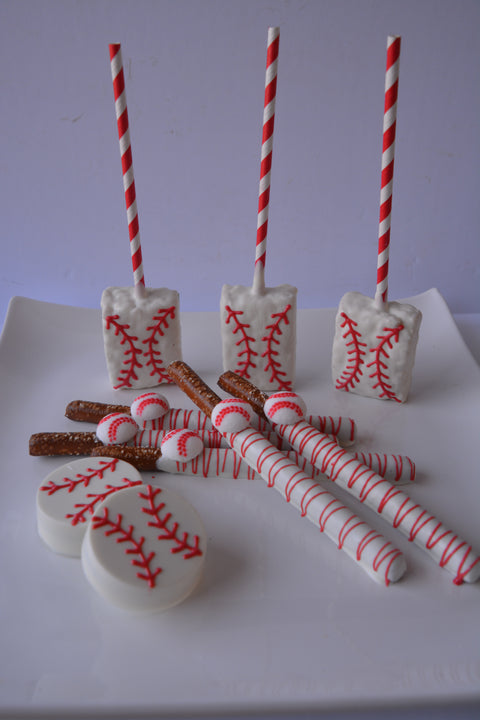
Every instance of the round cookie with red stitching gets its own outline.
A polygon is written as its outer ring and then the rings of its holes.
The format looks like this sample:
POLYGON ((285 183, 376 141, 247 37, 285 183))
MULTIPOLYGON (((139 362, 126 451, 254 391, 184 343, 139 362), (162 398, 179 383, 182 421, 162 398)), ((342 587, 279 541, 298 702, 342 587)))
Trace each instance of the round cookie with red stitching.
POLYGON ((135 398, 131 405, 131 415, 139 426, 152 420, 158 419, 167 413, 170 408, 169 403, 165 396, 154 392, 146 392, 135 398))
POLYGON ((135 421, 130 415, 122 413, 111 413, 100 420, 97 426, 96 433, 98 439, 105 445, 112 445, 121 444, 129 441, 135 436, 139 429, 135 421))
POLYGON ((303 399, 295 393, 291 392, 278 392, 271 395, 264 404, 264 412, 267 417, 273 424, 286 425, 294 424, 305 417, 306 411, 306 405, 303 399))
POLYGON ((161 451, 163 456, 178 462, 186 462, 191 460, 198 456, 204 449, 203 441, 197 432, 185 428, 183 429, 176 429, 172 430, 165 435, 161 442, 161 451))
POLYGON ((245 400, 234 398, 228 398, 217 404, 213 410, 211 416, 211 420, 214 427, 221 433, 231 433, 240 432, 251 425, 253 414, 253 410, 250 404, 245 400))
POLYGON ((191 504, 181 496, 169 490, 144 484, 116 492, 95 509, 83 541, 81 557, 83 570, 89 582, 102 597, 113 604, 127 610, 149 612, 159 611, 180 603, 194 590, 201 578, 205 561, 207 542, 206 533, 200 517, 191 504))

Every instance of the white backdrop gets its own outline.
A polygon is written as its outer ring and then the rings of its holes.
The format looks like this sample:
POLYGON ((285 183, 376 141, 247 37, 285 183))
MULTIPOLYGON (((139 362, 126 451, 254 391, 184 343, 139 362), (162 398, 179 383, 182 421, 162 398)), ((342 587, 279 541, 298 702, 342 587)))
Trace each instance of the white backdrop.
POLYGON ((21 0, 0 1, 0 52, 2 152, 0 318, 12 295, 96 308, 104 286, 133 284, 107 43, 122 42, 142 245, 147 285, 178 289, 183 310, 217 310, 222 283, 251 284, 253 274, 267 26, 280 25, 281 34, 266 277, 268 286, 288 282, 299 287, 298 307, 335 307, 344 291, 357 290, 373 296, 375 286, 385 50, 388 33, 402 35, 392 226, 390 297, 396 300, 437 286, 454 312, 480 312, 479 172, 480 62, 480 4, 473 0, 137 0, 21 0))

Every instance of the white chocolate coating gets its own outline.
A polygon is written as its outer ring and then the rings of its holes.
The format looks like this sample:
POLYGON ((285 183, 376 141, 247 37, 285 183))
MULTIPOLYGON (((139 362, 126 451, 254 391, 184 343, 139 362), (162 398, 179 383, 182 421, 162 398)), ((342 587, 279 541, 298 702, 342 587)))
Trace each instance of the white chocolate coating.
POLYGON ((151 421, 164 416, 170 408, 169 402, 165 396, 154 392, 147 392, 135 398, 131 405, 131 414, 138 426, 142 427, 147 423, 151 421))
POLYGON ((179 462, 187 462, 193 459, 203 451, 204 447, 203 442, 197 432, 187 429, 175 429, 168 432, 161 441, 161 451, 164 456, 172 460, 179 462))
POLYGON ((48 475, 39 488, 36 501, 38 533, 50 549, 58 553, 79 558, 81 551, 81 545, 89 521, 96 507, 112 493, 143 482, 140 474, 131 464, 112 458, 95 457, 78 459, 63 465, 48 475))
POLYGON ((98 439, 105 445, 112 445, 125 443, 134 438, 138 431, 138 427, 135 421, 131 416, 124 413, 111 413, 100 420, 97 426, 96 433, 98 439))
POLYGON ((113 495, 97 508, 88 527, 82 546, 82 566, 87 578, 95 590, 109 602, 127 610, 152 612, 163 610, 181 602, 195 589, 202 575, 205 560, 207 541, 203 524, 195 509, 181 496, 169 490, 145 484, 124 490, 113 495))
POLYGON ((385 310, 378 310, 374 300, 357 292, 349 292, 344 295, 340 302, 336 318, 332 355, 332 375, 335 388, 368 397, 405 402, 409 393, 422 314, 412 305, 395 302, 388 302, 385 310))
POLYGON ((211 416, 211 422, 215 429, 220 433, 233 432, 237 432, 244 429, 250 425, 254 413, 249 403, 245 400, 234 398, 227 398, 216 405, 213 410, 211 416))
POLYGON ((303 419, 306 413, 306 404, 302 398, 295 393, 283 392, 278 392, 270 396, 264 404, 264 412, 270 422, 278 424, 293 424, 299 420, 303 419))
POLYGON ((145 288, 145 297, 137 297, 134 287, 109 287, 104 290, 101 300, 105 356, 110 380, 114 389, 133 388, 146 388, 172 382, 165 370, 172 361, 181 359, 181 333, 179 311, 179 296, 176 291, 165 288, 145 288))
POLYGON ((465 541, 444 526, 432 515, 397 487, 366 466, 324 434, 317 431, 303 420, 294 425, 276 426, 277 431, 288 443, 334 482, 381 516, 418 546, 423 549, 443 568, 454 574, 454 583, 474 582, 480 578, 480 558, 465 541))
POLYGON ((379 583, 387 585, 398 580, 405 573, 406 565, 403 554, 381 535, 372 529, 318 483, 300 470, 300 468, 280 451, 276 450, 260 433, 251 427, 241 432, 226 436, 230 445, 267 483, 269 487, 274 487, 282 496, 325 533, 338 547, 342 549, 366 572, 379 583))
POLYGON ((294 381, 296 353, 296 314, 297 288, 287 284, 265 289, 265 293, 256 293, 251 287, 223 285, 220 304, 223 365, 225 370, 231 370, 254 383, 258 387, 266 391, 291 390, 294 381))

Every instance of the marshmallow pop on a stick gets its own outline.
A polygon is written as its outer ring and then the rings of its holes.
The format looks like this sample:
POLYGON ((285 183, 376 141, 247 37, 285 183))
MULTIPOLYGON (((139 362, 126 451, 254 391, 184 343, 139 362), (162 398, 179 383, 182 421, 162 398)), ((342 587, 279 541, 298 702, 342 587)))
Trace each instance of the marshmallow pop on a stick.
POLYGON ((149 288, 145 287, 132 157, 121 48, 119 44, 109 44, 117 124, 120 149, 134 283, 134 287, 109 287, 104 290, 101 300, 104 346, 109 379, 114 389, 153 387, 171 381, 165 369, 172 360, 181 358, 181 336, 178 292, 167 288, 149 288))
POLYGON ((348 292, 341 299, 336 317, 332 356, 332 373, 334 385, 337 389, 373 398, 406 402, 409 393, 419 331, 422 316, 419 310, 409 304, 388 301, 388 274, 395 142, 400 51, 400 37, 389 36, 387 44, 387 62, 385 84, 385 100, 383 130, 379 231, 377 265, 377 286, 374 300, 358 292, 348 292))
POLYGON ((229 393, 246 400, 253 399, 257 407, 263 405, 266 415, 275 426, 276 432, 286 439, 295 450, 339 486, 378 514, 431 556, 434 561, 454 575, 454 583, 458 585, 464 582, 476 582, 480 577, 480 558, 470 545, 452 531, 446 528, 439 520, 397 487, 374 471, 337 444, 332 438, 314 428, 302 419, 302 404, 294 393, 275 393, 269 397, 251 384, 232 373, 225 373, 219 380, 219 386, 229 393))
POLYGON ((406 568, 405 560, 401 552, 380 534, 371 528, 316 481, 304 473, 293 461, 267 441, 261 433, 249 425, 251 413, 246 411, 245 403, 238 408, 229 401, 222 401, 201 379, 191 368, 181 361, 176 361, 169 366, 168 370, 175 382, 200 409, 212 419, 217 427, 224 435, 232 449, 266 481, 269 487, 273 487, 290 503, 314 524, 368 574, 379 583, 387 585, 400 579, 406 568))
POLYGON ((266 241, 267 237, 276 95, 279 40, 279 28, 271 27, 268 31, 267 54, 258 208, 256 245, 253 287, 226 284, 222 287, 220 306, 223 365, 225 370, 230 369, 255 382, 259 387, 272 390, 291 389, 294 378, 296 353, 296 308, 297 288, 287 284, 271 287, 265 287, 266 241))

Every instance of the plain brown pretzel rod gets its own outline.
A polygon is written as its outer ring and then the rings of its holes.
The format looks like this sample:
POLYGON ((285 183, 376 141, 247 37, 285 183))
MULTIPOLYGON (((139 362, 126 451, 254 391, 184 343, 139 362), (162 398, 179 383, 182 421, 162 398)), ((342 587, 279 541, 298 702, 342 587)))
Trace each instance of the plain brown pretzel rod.
POLYGON ((161 456, 161 451, 159 448, 145 447, 136 447, 111 445, 111 446, 94 447, 90 453, 92 457, 100 456, 101 457, 113 457, 130 463, 140 471, 157 471, 157 461, 161 456))
POLYGON ((33 456, 54 456, 67 455, 71 456, 82 455, 89 455, 93 447, 105 447, 96 436, 96 432, 43 432, 31 435, 29 442, 29 454, 33 456))
POLYGON ((130 407, 122 405, 108 404, 91 401, 75 400, 68 403, 65 412, 65 416, 70 419, 76 421, 97 423, 108 414, 117 413, 130 414, 130 407))

